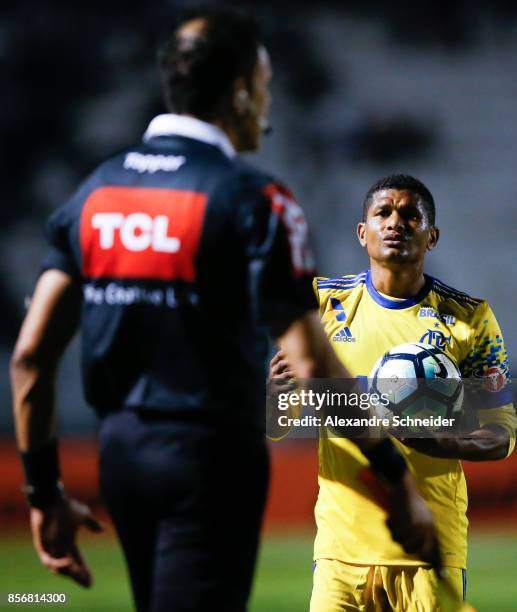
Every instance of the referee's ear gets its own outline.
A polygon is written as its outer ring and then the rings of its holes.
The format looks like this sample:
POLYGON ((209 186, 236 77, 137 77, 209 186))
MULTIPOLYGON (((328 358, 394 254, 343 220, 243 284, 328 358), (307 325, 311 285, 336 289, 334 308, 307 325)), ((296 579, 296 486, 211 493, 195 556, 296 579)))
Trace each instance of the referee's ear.
POLYGON ((430 233, 428 242, 427 247, 427 251, 429 251, 433 250, 436 246, 438 242, 440 235, 440 231, 437 227, 433 226, 430 229, 430 233))

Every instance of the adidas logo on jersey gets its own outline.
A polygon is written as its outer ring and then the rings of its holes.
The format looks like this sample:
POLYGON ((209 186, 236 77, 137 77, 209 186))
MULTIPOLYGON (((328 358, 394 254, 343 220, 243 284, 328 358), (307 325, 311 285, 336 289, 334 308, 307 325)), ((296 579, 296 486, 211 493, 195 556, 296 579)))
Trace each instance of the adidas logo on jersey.
POLYGON ((356 342, 356 339, 352 334, 350 330, 346 325, 344 328, 339 331, 332 337, 332 341, 339 342, 356 342))
MULTIPOLYGON (((340 322, 345 322, 347 317, 342 304, 339 299, 332 297, 330 299, 330 303, 332 310, 335 314, 335 319, 340 322)), ((356 338, 352 334, 348 326, 345 326, 338 332, 332 337, 332 341, 341 342, 355 342, 356 338)))

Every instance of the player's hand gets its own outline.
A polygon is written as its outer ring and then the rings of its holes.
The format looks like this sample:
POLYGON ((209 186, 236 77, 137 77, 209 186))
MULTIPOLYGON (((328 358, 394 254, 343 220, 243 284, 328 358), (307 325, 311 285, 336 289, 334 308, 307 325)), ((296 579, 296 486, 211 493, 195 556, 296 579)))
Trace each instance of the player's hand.
POLYGON ((87 506, 75 500, 65 498, 57 503, 44 509, 31 508, 30 519, 33 541, 34 546, 43 565, 52 572, 66 576, 85 587, 90 587, 93 581, 92 575, 76 544, 76 535, 79 528, 83 526, 94 532, 99 532, 104 529, 87 506))
POLYGON ((421 496, 410 472, 408 470, 399 484, 391 488, 389 495, 389 516, 387 523, 394 540, 401 544, 406 552, 415 555, 423 561, 432 565, 440 575, 442 570, 442 564, 434 518, 432 513, 421 496))
POLYGON ((287 359, 285 353, 278 351, 273 357, 270 362, 268 382, 271 388, 274 393, 287 393, 294 390, 296 387, 294 380, 295 376, 287 359))

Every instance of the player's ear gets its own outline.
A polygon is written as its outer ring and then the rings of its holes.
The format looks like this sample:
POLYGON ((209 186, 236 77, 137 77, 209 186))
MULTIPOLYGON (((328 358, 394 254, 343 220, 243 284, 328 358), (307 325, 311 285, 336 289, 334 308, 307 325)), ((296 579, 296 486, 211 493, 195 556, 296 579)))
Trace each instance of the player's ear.
POLYGON ((365 222, 359 222, 357 226, 357 236, 360 243, 363 248, 367 247, 366 246, 366 240, 365 236, 366 226, 365 222))
POLYGON ((438 228, 434 226, 432 226, 430 230, 429 240, 428 241, 427 250, 430 251, 435 248, 438 242, 440 234, 440 232, 438 228))

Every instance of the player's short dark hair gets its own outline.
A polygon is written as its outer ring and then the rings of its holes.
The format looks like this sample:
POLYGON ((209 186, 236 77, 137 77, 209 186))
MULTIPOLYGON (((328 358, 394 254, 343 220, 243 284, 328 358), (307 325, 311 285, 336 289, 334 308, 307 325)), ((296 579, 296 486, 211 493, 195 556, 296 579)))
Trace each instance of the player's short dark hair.
POLYGON ((179 27, 175 29, 159 50, 159 62, 162 74, 165 98, 168 109, 172 112, 183 114, 191 114, 202 119, 211 119, 216 115, 220 104, 231 91, 231 86, 235 79, 243 77, 250 85, 257 62, 260 39, 258 26, 254 19, 240 12, 210 9, 196 9, 185 16, 179 27), (181 35, 181 25, 198 18, 204 21, 203 29, 199 35, 189 38, 181 35))
POLYGON ((371 186, 366 195, 363 205, 363 220, 366 219, 368 210, 372 202, 374 193, 382 190, 389 189, 407 190, 415 194, 419 195, 426 210, 431 225, 435 225, 435 218, 436 214, 435 207, 435 203, 432 194, 422 182, 412 176, 405 174, 393 174, 382 178, 377 181, 371 186))

